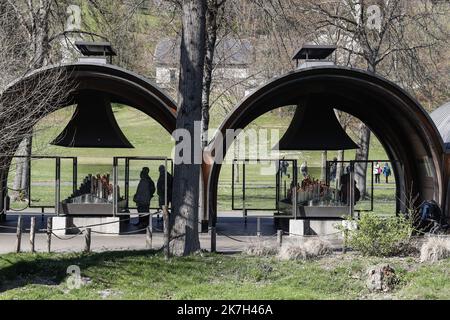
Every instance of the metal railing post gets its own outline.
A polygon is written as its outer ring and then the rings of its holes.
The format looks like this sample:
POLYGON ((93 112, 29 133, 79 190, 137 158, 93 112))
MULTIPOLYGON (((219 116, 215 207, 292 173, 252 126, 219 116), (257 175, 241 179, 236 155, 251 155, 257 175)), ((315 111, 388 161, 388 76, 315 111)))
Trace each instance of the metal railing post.
POLYGON ((355 175, 355 162, 351 162, 350 167, 350 180, 349 187, 350 189, 348 193, 349 213, 352 218, 354 218, 354 193, 355 183, 354 179, 355 175))
POLYGON ((257 237, 261 237, 261 218, 259 217, 257 217, 257 237))
POLYGON ((58 217, 60 214, 60 199, 61 179, 61 159, 62 158, 58 157, 56 159, 56 171, 55 192, 55 212, 58 217))
POLYGON ((118 158, 114 156, 113 163, 113 209, 113 217, 115 217, 117 216, 118 208, 118 183, 118 158))

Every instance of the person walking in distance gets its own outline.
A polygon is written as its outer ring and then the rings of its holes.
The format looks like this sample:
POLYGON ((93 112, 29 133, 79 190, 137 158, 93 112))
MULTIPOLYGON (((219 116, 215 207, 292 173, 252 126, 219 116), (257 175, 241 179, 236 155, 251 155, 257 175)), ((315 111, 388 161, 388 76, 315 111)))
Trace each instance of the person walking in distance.
POLYGON ((381 167, 379 163, 380 162, 376 162, 373 168, 373 173, 375 177, 375 183, 380 183, 381 167))
POLYGON ((386 184, 389 184, 389 178, 391 175, 391 169, 388 163, 385 163, 384 167, 383 168, 382 172, 385 178, 386 184))

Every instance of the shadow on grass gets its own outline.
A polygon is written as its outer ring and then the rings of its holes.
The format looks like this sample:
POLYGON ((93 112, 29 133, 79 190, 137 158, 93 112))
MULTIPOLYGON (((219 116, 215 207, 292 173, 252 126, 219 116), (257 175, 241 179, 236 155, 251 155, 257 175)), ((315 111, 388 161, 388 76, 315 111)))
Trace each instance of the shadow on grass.
MULTIPOLYGON (((92 267, 103 267, 107 262, 109 270, 121 267, 113 263, 117 261, 129 258, 136 258, 162 256, 160 252, 156 251, 122 251, 120 252, 110 252, 87 254, 76 253, 72 254, 12 254, 0 256, 0 293, 10 290, 21 288, 30 285, 40 285, 55 286, 59 285, 68 277, 67 270, 69 266, 75 265, 79 266, 82 271, 92 267)), ((108 279, 97 279, 95 280, 108 285, 108 279)), ((127 270, 120 271, 127 273, 127 270)))

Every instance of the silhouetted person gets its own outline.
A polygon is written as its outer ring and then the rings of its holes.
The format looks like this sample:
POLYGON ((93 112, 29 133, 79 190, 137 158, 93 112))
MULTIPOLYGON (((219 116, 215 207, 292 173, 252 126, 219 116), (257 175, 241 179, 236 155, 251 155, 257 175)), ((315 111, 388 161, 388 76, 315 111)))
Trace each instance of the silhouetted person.
MULTIPOLYGON (((165 184, 166 170, 165 166, 161 165, 159 168, 159 172, 160 174, 157 183, 157 192, 159 199, 159 208, 162 209, 162 208, 165 204, 165 184)), ((167 207, 172 201, 172 196, 173 178, 171 174, 167 172, 167 207)))
POLYGON ((308 168, 306 160, 305 162, 303 162, 300 168, 300 170, 304 178, 307 178, 308 176, 308 168))
MULTIPOLYGON (((136 193, 133 199, 137 206, 138 213, 143 213, 148 214, 150 211, 150 202, 155 192, 155 185, 153 181, 149 175, 149 168, 144 167, 140 174, 140 181, 138 185, 136 193)), ((139 217, 139 221, 138 225, 147 226, 149 223, 149 216, 141 215, 139 217)))
MULTIPOLYGON (((351 184, 350 181, 351 181, 350 176, 351 178, 350 171, 350 167, 345 168, 345 174, 341 176, 340 183, 340 200, 342 204, 347 205, 349 204, 349 196, 351 184)), ((354 181, 354 206, 360 199, 360 191, 357 187, 356 181, 354 181)))
POLYGON ((331 161, 330 168, 330 181, 334 181, 336 179, 337 169, 337 162, 338 160, 335 156, 332 163, 331 161))

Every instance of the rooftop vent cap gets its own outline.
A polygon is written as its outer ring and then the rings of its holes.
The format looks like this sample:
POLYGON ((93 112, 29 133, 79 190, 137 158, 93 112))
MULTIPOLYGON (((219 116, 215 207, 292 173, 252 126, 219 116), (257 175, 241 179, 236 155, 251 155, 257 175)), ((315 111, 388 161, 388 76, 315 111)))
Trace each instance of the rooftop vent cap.
POLYGON ((296 62, 297 69, 300 69, 317 66, 334 65, 334 63, 327 59, 338 47, 334 45, 322 45, 308 44, 304 44, 299 51, 295 54, 293 58, 296 62), (299 60, 305 60, 300 66, 299 64, 299 60))
POLYGON ((116 51, 112 47, 111 43, 107 42, 97 42, 75 41, 75 45, 80 52, 84 56, 80 58, 80 61, 86 62, 101 63, 107 63, 107 58, 108 56, 111 64, 112 62, 112 57, 117 55, 116 51))

